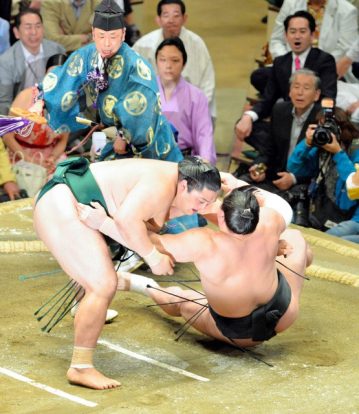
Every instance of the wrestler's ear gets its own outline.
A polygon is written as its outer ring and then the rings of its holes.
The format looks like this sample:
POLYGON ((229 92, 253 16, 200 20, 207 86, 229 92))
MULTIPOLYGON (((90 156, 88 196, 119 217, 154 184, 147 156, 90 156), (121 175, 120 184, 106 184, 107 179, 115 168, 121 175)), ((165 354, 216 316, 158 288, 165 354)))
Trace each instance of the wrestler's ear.
POLYGON ((222 208, 218 209, 217 213, 217 217, 218 225, 222 225, 226 223, 225 222, 224 213, 222 209, 220 209, 222 208))
POLYGON ((187 182, 188 181, 184 179, 182 180, 178 183, 178 188, 180 191, 181 192, 186 192, 188 188, 187 182))

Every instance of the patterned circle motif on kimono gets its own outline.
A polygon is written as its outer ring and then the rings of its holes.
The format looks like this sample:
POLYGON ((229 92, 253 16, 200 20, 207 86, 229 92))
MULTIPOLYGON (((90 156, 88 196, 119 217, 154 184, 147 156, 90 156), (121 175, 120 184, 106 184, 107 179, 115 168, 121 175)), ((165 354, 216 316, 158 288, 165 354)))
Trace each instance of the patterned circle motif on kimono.
POLYGON ((146 140, 148 145, 151 145, 153 141, 154 137, 154 131, 152 127, 150 126, 147 131, 146 134, 146 140))
POLYGON ((156 103, 154 107, 154 112, 159 115, 161 114, 162 108, 161 104, 160 95, 158 92, 156 95, 157 100, 156 98, 156 103))
POLYGON ((126 96, 123 104, 125 109, 130 115, 137 116, 141 115, 146 111, 147 107, 147 100, 145 96, 140 92, 139 91, 135 91, 130 93, 126 96))
POLYGON ((43 80, 42 84, 43 86, 43 91, 45 92, 49 92, 55 88, 58 82, 58 78, 56 74, 52 72, 51 72, 47 74, 43 80))
POLYGON ((158 148, 159 142, 156 141, 155 143, 155 147, 156 153, 159 159, 160 158, 166 155, 170 152, 171 148, 171 145, 168 143, 164 143, 164 150, 162 151, 158 148))
POLYGON ((63 112, 66 112, 70 110, 76 103, 78 99, 78 97, 77 93, 73 91, 70 91, 63 95, 61 102, 61 108, 63 112))
POLYGON ((109 78, 110 77, 114 79, 115 79, 119 78, 122 74, 123 73, 124 61, 123 57, 119 55, 115 55, 110 61, 107 70, 109 78))
POLYGON ((115 96, 111 95, 107 95, 104 99, 103 104, 103 111, 108 118, 112 119, 114 115, 113 112, 114 108, 118 101, 118 100, 115 96))
POLYGON ((152 76, 150 68, 146 65, 142 59, 137 59, 136 63, 137 65, 137 70, 138 74, 142 79, 151 81, 150 80, 152 79, 152 76))
POLYGON ((71 132, 69 126, 65 124, 62 125, 58 128, 56 129, 55 133, 58 134, 69 133, 71 132))
POLYGON ((69 62, 68 64, 66 73, 70 76, 74 77, 79 75, 83 72, 84 64, 83 58, 79 54, 75 54, 69 58, 69 62))

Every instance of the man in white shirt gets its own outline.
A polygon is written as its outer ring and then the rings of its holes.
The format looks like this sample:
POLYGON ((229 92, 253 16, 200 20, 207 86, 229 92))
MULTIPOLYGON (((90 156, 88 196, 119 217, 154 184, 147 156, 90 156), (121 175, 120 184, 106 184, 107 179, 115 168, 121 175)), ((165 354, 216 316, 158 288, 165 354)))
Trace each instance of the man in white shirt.
POLYGON ((47 59, 54 54, 65 53, 65 49, 60 45, 54 42, 43 39, 43 28, 42 17, 37 9, 26 9, 16 17, 15 22, 14 34, 18 40, 15 44, 0 56, 0 71, 1 75, 0 82, 0 114, 4 115, 8 114, 9 109, 13 100, 18 93, 25 88, 41 82, 45 74, 45 68, 47 59))
POLYGON ((157 6, 157 23, 160 27, 160 29, 155 30, 143 36, 134 44, 133 49, 148 60, 152 64, 153 68, 156 68, 155 52, 158 46, 165 38, 174 37, 180 37, 184 44, 188 55, 187 63, 183 70, 182 75, 186 80, 201 89, 205 94, 209 102, 212 118, 216 117, 215 98, 215 75, 212 61, 207 48, 201 37, 184 27, 187 20, 185 5, 182 0, 161 0, 157 6))

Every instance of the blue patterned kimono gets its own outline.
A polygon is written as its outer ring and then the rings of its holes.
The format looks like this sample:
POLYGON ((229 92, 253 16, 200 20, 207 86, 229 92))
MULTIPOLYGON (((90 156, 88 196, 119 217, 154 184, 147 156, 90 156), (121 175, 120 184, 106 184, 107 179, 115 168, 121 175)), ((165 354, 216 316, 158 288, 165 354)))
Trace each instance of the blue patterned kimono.
POLYGON ((108 82, 108 88, 100 92, 96 91, 96 85, 94 81, 88 81, 87 75, 99 67, 99 56, 94 43, 76 50, 61 67, 57 67, 47 74, 40 86, 48 113, 48 123, 53 130, 64 132, 72 132, 85 127, 76 122, 76 116, 84 116, 82 112, 87 107, 96 106, 99 112, 102 123, 108 126, 122 124, 126 141, 130 144, 135 155, 146 158, 159 159, 170 161, 180 161, 183 157, 176 143, 169 124, 161 112, 160 99, 155 75, 150 65, 124 42, 117 53, 110 59, 107 66, 108 82))

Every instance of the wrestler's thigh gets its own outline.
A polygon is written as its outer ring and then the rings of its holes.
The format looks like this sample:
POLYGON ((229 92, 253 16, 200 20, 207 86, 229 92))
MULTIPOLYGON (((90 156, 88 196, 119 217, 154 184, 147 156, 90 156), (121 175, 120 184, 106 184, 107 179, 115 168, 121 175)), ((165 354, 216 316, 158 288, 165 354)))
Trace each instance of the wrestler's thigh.
MULTIPOLYGON (((293 250, 289 253, 285 259, 283 256, 278 257, 278 262, 282 263, 289 267, 296 272, 302 274, 306 266, 307 256, 307 244, 302 234, 299 230, 293 229, 287 229, 281 234, 280 238, 285 240, 292 246, 293 250)), ((280 269, 283 273, 287 273, 281 265, 280 269)), ((291 274, 294 275, 293 271, 291 274)))
POLYGON ((276 327, 276 332, 280 332, 288 328, 296 319, 299 313, 299 307, 300 297, 304 281, 303 277, 305 273, 307 257, 307 244, 299 230, 292 229, 288 229, 281 235, 281 239, 285 239, 293 248, 293 251, 285 258, 282 256, 278 257, 277 262, 277 267, 285 277, 291 288, 291 301, 286 311, 279 321, 276 327))
POLYGON ((207 335, 214 338, 227 342, 230 341, 224 337, 218 329, 213 318, 208 309, 207 304, 207 299, 203 296, 203 299, 197 300, 202 297, 201 295, 195 292, 190 291, 186 291, 181 295, 193 301, 183 302, 180 308, 181 315, 185 320, 190 322, 190 326, 207 335))
POLYGON ((37 234, 41 238, 67 274, 82 285, 85 289, 100 290, 108 286, 108 282, 111 281, 115 284, 117 283, 117 277, 113 267, 109 252, 106 244, 101 234, 97 231, 93 230, 82 223, 79 219, 76 207, 77 202, 70 190, 66 185, 59 184, 43 196, 35 207, 34 216, 34 224, 37 234))

